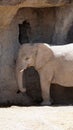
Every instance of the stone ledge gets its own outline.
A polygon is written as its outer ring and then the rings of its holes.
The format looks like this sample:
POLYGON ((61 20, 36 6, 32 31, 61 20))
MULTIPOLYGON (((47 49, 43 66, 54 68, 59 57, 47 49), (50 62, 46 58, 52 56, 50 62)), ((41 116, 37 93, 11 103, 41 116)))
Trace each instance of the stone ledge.
POLYGON ((10 0, 12 1, 8 0, 1 0, 0 3, 1 6, 5 6, 14 5, 22 5, 24 7, 48 7, 52 6, 50 7, 56 6, 60 6, 69 4, 73 1, 71 0, 39 0, 41 1, 37 0, 10 0))

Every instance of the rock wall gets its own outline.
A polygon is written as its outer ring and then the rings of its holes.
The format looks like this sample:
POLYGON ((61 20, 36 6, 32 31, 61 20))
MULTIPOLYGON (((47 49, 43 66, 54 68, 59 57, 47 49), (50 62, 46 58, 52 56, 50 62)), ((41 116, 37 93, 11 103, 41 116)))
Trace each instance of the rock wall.
POLYGON ((15 1, 17 0, 8 1, 10 0, 4 1, 6 0, 1 0, 0 3, 0 100, 0 104, 15 104, 28 105, 32 104, 32 101, 30 101, 30 98, 25 95, 25 96, 20 93, 17 93, 18 89, 18 86, 17 86, 15 73, 16 59, 20 45, 19 40, 20 29, 19 28, 19 24, 22 25, 23 21, 27 21, 29 23, 30 27, 30 34, 27 29, 26 27, 25 34, 25 35, 29 37, 29 42, 46 42, 50 44, 64 44, 68 43, 73 42, 72 34, 73 30, 72 31, 73 23, 73 4, 72 0, 42 0, 34 0, 29 1, 27 0, 23 0, 15 1))
POLYGON ((58 6, 70 4, 72 1, 73 0, 42 0, 44 1, 40 0, 41 1, 37 0, 10 0, 12 1, 8 0, 1 0, 0 3, 0 5, 17 5, 22 6, 20 5, 27 7, 25 6, 29 7, 30 6, 35 7, 33 6, 38 7, 38 6, 42 7, 43 4, 44 8, 46 6, 58 6))

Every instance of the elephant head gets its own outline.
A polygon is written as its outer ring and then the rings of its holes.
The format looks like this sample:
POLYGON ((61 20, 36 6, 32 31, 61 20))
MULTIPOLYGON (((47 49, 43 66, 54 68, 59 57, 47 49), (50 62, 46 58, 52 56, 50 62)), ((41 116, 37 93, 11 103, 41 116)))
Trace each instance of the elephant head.
POLYGON ((36 45, 28 44, 24 44, 20 47, 17 60, 16 65, 16 73, 17 83, 19 87, 19 89, 21 92, 25 92, 27 90, 25 89, 27 88, 23 87, 23 83, 22 79, 23 75, 23 71, 31 66, 35 66, 35 60, 37 53, 37 45, 35 44, 36 45))
POLYGON ((31 45, 27 44, 25 44, 21 46, 18 57, 18 61, 17 62, 19 63, 18 67, 19 65, 20 69, 21 72, 27 68, 31 66, 34 66, 35 64, 35 60, 37 52, 37 45, 35 45, 29 44, 31 45))

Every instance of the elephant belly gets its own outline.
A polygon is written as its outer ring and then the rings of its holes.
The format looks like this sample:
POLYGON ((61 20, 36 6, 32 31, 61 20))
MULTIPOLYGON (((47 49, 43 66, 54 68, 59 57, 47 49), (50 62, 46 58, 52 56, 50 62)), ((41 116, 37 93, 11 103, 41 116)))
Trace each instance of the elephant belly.
POLYGON ((71 71, 66 72, 68 71, 65 72, 64 70, 64 72, 60 71, 62 72, 56 75, 55 76, 53 82, 54 83, 58 83, 56 84, 62 85, 68 87, 66 86, 70 87, 68 86, 73 86, 73 70, 71 71))

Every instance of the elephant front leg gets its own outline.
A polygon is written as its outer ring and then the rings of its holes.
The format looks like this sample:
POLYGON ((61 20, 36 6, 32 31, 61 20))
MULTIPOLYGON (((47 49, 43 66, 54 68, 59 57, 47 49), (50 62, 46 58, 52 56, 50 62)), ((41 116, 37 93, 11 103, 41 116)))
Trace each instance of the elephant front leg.
POLYGON ((42 101, 41 105, 51 105, 50 90, 50 85, 49 84, 45 84, 48 86, 42 85, 42 91, 43 103, 42 101), (44 89, 44 87, 45 87, 45 88, 44 89))
POLYGON ((44 78, 42 74, 40 77, 41 87, 42 91, 43 103, 42 101, 41 105, 51 105, 50 90, 50 82, 48 82, 46 78, 45 76, 44 78))
POLYGON ((26 92, 26 88, 23 88, 23 80, 22 82, 23 76, 23 72, 19 72, 18 74, 17 72, 17 78, 19 89, 21 92, 26 92))

